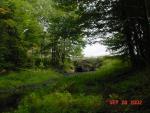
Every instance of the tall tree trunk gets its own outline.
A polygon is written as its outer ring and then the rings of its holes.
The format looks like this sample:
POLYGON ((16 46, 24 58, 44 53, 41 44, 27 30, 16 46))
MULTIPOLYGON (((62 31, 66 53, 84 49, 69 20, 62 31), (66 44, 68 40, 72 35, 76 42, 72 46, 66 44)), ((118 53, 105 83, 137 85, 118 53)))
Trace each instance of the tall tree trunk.
POLYGON ((136 60, 136 56, 134 50, 134 46, 135 46, 132 39, 132 33, 130 21, 128 21, 128 23, 123 27, 125 27, 124 32, 124 33, 126 37, 125 36, 126 40, 126 41, 128 48, 130 59, 134 67, 135 65, 136 67, 137 61, 136 60))
POLYGON ((143 26, 144 30, 144 36, 145 48, 146 52, 145 50, 147 58, 145 59, 148 60, 150 63, 150 30, 149 17, 150 19, 149 15, 148 2, 147 0, 144 0, 144 5, 143 3, 144 7, 144 28, 143 26))

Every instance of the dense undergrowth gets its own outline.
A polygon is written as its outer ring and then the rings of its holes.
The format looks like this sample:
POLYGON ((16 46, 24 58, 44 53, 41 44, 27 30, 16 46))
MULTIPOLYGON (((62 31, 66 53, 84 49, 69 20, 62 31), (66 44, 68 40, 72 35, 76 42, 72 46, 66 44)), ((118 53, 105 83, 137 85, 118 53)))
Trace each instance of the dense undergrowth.
POLYGON ((56 72, 52 70, 46 70, 36 69, 32 69, 30 70, 23 71, 17 72, 12 72, 7 75, 1 75, 0 80, 0 89, 4 88, 2 89, 14 88, 24 85, 34 84, 39 83, 46 81, 50 79, 56 79, 62 77, 62 75, 61 74, 56 72))
MULTIPOLYGON (((62 77, 62 76, 55 72, 51 72, 47 73, 42 71, 32 74, 37 74, 37 78, 34 78, 34 76, 28 76, 28 74, 24 74, 28 77, 25 77, 24 84, 29 83, 35 82, 39 82, 39 80, 44 80, 50 77, 55 78, 55 77, 60 79, 55 79, 55 83, 47 83, 47 86, 35 91, 31 91, 25 94, 21 100, 19 104, 17 109, 10 113, 150 113, 149 107, 150 93, 150 87, 149 83, 150 81, 149 68, 144 68, 140 70, 132 71, 129 62, 124 62, 119 59, 113 58, 103 58, 102 66, 97 69, 97 71, 93 72, 79 73, 71 75, 67 77, 66 76, 62 77), (138 106, 130 105, 110 105, 105 102, 109 99, 126 100, 143 100, 143 104, 138 106), (40 78, 40 76, 45 76, 47 77, 40 78)), ((7 78, 10 78, 15 81, 15 75, 14 79, 9 76, 4 77, 7 82, 12 82, 7 78)), ((23 81, 22 77, 21 79, 22 83, 23 81)), ((19 77, 18 78, 20 81, 19 77)))

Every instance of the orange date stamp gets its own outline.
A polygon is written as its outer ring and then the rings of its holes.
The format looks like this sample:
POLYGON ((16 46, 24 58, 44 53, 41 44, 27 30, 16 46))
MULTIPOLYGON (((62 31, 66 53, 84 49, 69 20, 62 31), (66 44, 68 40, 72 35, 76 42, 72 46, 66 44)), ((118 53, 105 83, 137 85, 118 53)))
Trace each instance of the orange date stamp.
POLYGON ((143 105, 143 100, 113 100, 109 99, 111 100, 106 100, 106 103, 110 105, 132 105, 136 106, 143 105))

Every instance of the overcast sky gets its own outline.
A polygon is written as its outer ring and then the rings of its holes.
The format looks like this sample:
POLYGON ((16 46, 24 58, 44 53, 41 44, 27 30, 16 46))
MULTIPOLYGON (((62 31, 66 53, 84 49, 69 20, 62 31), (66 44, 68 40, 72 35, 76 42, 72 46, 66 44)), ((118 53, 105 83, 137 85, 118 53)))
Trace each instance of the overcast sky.
POLYGON ((109 52, 106 52, 106 47, 97 43, 98 44, 88 45, 87 45, 83 51, 84 56, 87 57, 95 57, 100 56, 109 55, 109 52))

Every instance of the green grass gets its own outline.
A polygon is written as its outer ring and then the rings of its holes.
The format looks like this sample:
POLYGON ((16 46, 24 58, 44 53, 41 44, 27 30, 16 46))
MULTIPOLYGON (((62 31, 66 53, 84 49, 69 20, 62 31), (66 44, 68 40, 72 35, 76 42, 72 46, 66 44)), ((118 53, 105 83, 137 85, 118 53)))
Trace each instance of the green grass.
POLYGON ((104 83, 108 81, 108 79, 113 78, 111 79, 115 78, 116 75, 120 74, 129 70, 130 66, 128 63, 125 63, 123 62, 119 59, 105 59, 103 62, 102 67, 96 70, 98 71, 92 72, 79 73, 72 75, 74 76, 67 77, 59 81, 54 88, 55 90, 64 91, 68 91, 72 93, 90 93, 94 93, 100 92, 101 88, 104 83))
MULTIPOLYGON (((107 98, 111 99, 128 100, 142 100, 143 102, 143 104, 139 106, 135 106, 131 105, 127 106, 122 106, 122 112, 125 113, 149 113, 150 111, 150 103, 149 105, 150 97, 150 67, 147 67, 142 70, 138 70, 134 72, 129 74, 126 78, 121 80, 116 83, 107 83, 107 85, 109 85, 110 92, 107 94, 107 98)), ((112 110, 114 109, 108 108, 106 109, 110 109, 112 110)), ((113 113, 117 113, 119 112, 115 112, 113 113)))
POLYGON ((103 85, 106 81, 107 80, 106 78, 114 77, 117 73, 119 74, 123 72, 128 70, 130 67, 128 64, 123 62, 119 59, 105 59, 102 66, 95 72, 89 72, 77 74, 73 74, 72 76, 66 77, 62 77, 61 79, 57 80, 57 81, 52 87, 50 83, 47 88, 42 89, 42 91, 39 91, 33 92, 25 97, 21 102, 18 109, 14 112, 19 113, 69 113, 95 113, 100 111, 103 110, 104 102, 103 98, 102 89, 104 88, 103 85))
POLYGON ((144 99, 147 95, 147 93, 150 97, 150 71, 148 66, 146 69, 145 67, 145 69, 141 71, 137 71, 136 73, 130 74, 128 78, 119 82, 119 83, 113 85, 114 90, 118 90, 119 91, 118 93, 122 94, 124 96, 129 98, 132 97, 130 98, 134 98, 138 97, 140 99, 144 99), (133 96, 128 96, 130 95, 135 95, 133 96))
MULTIPOLYGON (((125 74, 125 77, 118 79, 118 77, 123 76, 124 72, 128 72, 131 67, 127 62, 123 62, 117 58, 103 58, 102 66, 97 69, 97 71, 93 72, 79 73, 71 75, 68 77, 63 77, 57 73, 52 71, 44 71, 34 72, 35 76, 33 73, 29 76, 29 74, 24 74, 27 76, 25 78, 21 78, 16 75, 21 82, 27 84, 33 83, 37 83, 48 78, 58 78, 54 84, 49 83, 47 87, 34 91, 29 92, 31 93, 26 94, 24 98, 20 102, 18 109, 15 110, 15 113, 120 113, 118 112, 125 113, 149 113, 150 111, 147 106, 149 106, 150 96, 150 77, 149 73, 150 73, 149 67, 142 70, 139 70, 131 73, 125 74), (129 105, 130 106, 115 106, 113 107, 106 104, 105 101, 107 99, 115 99, 126 100, 137 99, 135 100, 142 99, 145 103, 141 106, 134 107, 129 105), (44 75, 47 77, 41 78, 35 78, 42 76, 44 75), (117 82, 112 82, 117 79, 117 82)), ((9 74, 5 79, 11 78, 9 74)), ((14 81, 16 81, 16 77, 14 77, 14 81)), ((25 73, 24 71, 20 73, 25 73)), ((28 73, 30 72, 25 72, 28 73)))
POLYGON ((2 75, 0 78, 0 89, 3 89, 14 88, 24 85, 26 85, 40 83, 46 81, 50 79, 56 79, 60 77, 62 77, 62 75, 61 74, 56 72, 52 70, 44 70, 36 69, 38 70, 31 69, 33 70, 29 70, 17 72, 11 72, 10 74, 6 75, 2 75))
POLYGON ((82 95, 73 95, 67 92, 62 93, 56 92, 55 93, 47 94, 49 95, 40 96, 34 93, 31 94, 24 99, 18 109, 18 110, 15 111, 15 113, 88 113, 97 112, 99 109, 101 105, 102 99, 100 96, 96 96, 90 95, 86 96, 82 95))

